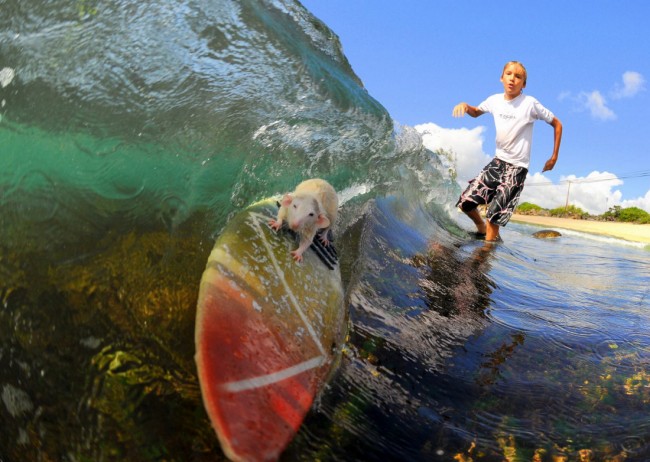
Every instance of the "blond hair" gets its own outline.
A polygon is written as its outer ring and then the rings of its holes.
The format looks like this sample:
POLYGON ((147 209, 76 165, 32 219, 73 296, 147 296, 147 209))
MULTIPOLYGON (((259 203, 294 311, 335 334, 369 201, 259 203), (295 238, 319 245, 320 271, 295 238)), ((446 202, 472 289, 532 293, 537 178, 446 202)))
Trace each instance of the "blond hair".
POLYGON ((504 65, 501 78, 505 72, 506 68, 510 65, 515 65, 520 66, 523 71, 523 75, 524 85, 526 84, 527 80, 527 71, 525 67, 521 62, 517 61, 509 61, 504 65))

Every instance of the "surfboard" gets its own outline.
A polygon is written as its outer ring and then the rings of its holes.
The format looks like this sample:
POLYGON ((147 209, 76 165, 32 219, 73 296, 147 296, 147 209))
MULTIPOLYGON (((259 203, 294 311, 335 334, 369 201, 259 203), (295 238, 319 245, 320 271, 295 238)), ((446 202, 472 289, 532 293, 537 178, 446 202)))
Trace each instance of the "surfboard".
POLYGON ((346 319, 343 300, 344 296, 339 267, 335 258, 325 259, 312 249, 306 251, 300 264, 294 261, 289 252, 297 247, 297 239, 285 230, 273 231, 267 222, 277 215, 277 199, 267 199, 250 206, 235 216, 219 236, 210 255, 200 283, 195 329, 196 362, 204 406, 226 456, 233 461, 267 461, 277 459, 295 435, 338 360, 345 333, 346 319))

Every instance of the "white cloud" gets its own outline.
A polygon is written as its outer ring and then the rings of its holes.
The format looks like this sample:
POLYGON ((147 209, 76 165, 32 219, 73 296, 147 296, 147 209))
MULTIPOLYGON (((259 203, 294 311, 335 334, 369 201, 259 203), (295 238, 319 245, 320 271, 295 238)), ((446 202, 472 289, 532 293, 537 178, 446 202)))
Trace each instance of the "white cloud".
POLYGON ((551 180, 546 177, 541 173, 529 174, 526 180, 524 189, 519 203, 530 202, 544 208, 551 209, 564 205, 566 201, 567 189, 566 185, 553 184, 551 180))
POLYGON ((485 127, 479 126, 472 129, 463 128, 459 129, 449 129, 443 128, 433 123, 428 123, 415 126, 416 131, 421 135, 424 146, 428 149, 435 152, 436 150, 443 149, 447 151, 452 151, 455 155, 455 163, 458 183, 464 188, 467 182, 476 176, 490 160, 491 156, 484 153, 482 147, 484 139, 483 134, 485 127))
POLYGON ((634 97, 638 93, 645 90, 645 79, 640 73, 633 71, 627 71, 622 76, 623 85, 617 85, 612 93, 612 98, 617 99, 634 97))
MULTIPOLYGON (((583 91, 575 95, 568 91, 562 91, 558 97, 558 101, 569 101, 575 103, 577 112, 587 110, 593 118, 604 121, 609 120, 613 120, 617 118, 616 114, 609 106, 607 100, 599 90, 594 90, 590 92, 583 91)), ((640 73, 633 71, 625 71, 622 76, 622 83, 615 84, 613 90, 608 93, 612 100, 619 100, 625 98, 630 98, 645 90, 645 79, 640 73)))
POLYGON ((646 211, 650 214, 650 189, 645 195, 645 196, 630 200, 626 200, 622 201, 620 205, 624 208, 631 207, 637 207, 646 211))
POLYGON ((561 177, 560 182, 556 184, 553 183, 541 173, 529 174, 523 194, 520 202, 530 202, 545 208, 552 209, 566 205, 568 198, 568 204, 573 205, 591 214, 601 214, 616 205, 627 206, 621 201, 622 193, 614 188, 624 183, 616 175, 608 172, 593 171, 585 177, 579 177, 572 175, 561 177))
POLYGON ((616 118, 615 113, 607 106, 607 102, 599 91, 595 90, 590 93, 582 92, 579 96, 579 100, 594 118, 602 120, 612 120, 616 118))
MULTIPOLYGON (((624 182, 613 173, 594 171, 583 178, 572 175, 561 177, 559 183, 554 183, 541 173, 529 173, 520 202, 530 202, 549 209, 565 206, 568 192, 569 204, 574 205, 591 214, 597 215, 605 212, 613 206, 630 207, 638 207, 650 213, 650 191, 643 197, 631 200, 622 200, 622 192, 615 188, 624 182)), ((455 153, 457 180, 463 190, 466 186, 468 181, 475 177, 492 157, 483 152, 483 134, 486 128, 482 126, 471 129, 447 129, 432 123, 416 125, 415 130, 421 135, 424 146, 431 151, 442 149, 455 153)))

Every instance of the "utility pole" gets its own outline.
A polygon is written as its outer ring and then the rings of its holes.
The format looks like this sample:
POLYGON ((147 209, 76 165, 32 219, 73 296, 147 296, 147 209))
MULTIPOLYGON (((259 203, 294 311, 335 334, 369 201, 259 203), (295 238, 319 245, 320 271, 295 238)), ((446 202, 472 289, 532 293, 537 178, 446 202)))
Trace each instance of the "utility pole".
POLYGON ((568 181, 568 186, 566 199, 565 208, 565 213, 568 209, 569 199, 569 194, 571 183, 571 181, 568 181))

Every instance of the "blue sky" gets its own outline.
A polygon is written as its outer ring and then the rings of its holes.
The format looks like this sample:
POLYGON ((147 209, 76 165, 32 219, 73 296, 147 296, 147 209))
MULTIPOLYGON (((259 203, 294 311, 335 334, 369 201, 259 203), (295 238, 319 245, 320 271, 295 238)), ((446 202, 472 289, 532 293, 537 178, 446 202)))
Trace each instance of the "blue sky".
POLYGON ((570 202, 592 213, 602 213, 613 205, 636 206, 650 212, 650 120, 646 114, 650 99, 650 35, 649 31, 650 4, 647 0, 571 2, 563 1, 500 3, 482 1, 380 0, 304 0, 303 5, 332 29, 340 38, 345 55, 371 95, 385 107, 398 124, 419 128, 428 147, 453 150, 457 158, 459 178, 465 180, 477 173, 494 152, 494 123, 489 113, 477 119, 468 118, 454 119, 451 115, 453 106, 462 101, 476 106, 489 95, 504 91, 499 79, 504 62, 515 60, 523 62, 528 72, 527 93, 537 98, 563 122, 564 132, 559 160, 552 172, 539 173, 552 151, 552 128, 541 121, 536 123, 531 166, 523 199, 550 208, 564 205, 568 192, 570 202))

